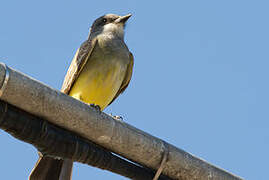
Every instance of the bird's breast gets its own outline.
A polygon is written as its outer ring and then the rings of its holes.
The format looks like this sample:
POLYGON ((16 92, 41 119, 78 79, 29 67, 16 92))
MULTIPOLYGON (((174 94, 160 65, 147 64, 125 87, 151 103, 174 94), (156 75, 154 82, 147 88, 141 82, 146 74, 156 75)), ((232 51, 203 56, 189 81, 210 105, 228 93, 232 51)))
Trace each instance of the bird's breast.
POLYGON ((107 45, 102 44, 98 44, 92 53, 92 54, 80 73, 79 77, 78 77, 70 91, 70 95, 87 103, 93 103, 100 106, 102 110, 111 102, 120 88, 126 73, 128 63, 129 59, 124 51, 119 50, 115 48, 114 50, 110 49, 107 45))

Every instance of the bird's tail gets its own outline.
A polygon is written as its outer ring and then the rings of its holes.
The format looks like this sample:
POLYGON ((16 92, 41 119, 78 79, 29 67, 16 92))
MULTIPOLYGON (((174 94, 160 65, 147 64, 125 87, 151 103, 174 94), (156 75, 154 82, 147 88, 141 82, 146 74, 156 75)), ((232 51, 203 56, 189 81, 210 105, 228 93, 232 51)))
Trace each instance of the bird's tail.
POLYGON ((72 168, 73 163, 71 162, 73 161, 69 160, 56 159, 52 157, 44 156, 38 158, 38 160, 29 177, 29 180, 71 180, 72 168))

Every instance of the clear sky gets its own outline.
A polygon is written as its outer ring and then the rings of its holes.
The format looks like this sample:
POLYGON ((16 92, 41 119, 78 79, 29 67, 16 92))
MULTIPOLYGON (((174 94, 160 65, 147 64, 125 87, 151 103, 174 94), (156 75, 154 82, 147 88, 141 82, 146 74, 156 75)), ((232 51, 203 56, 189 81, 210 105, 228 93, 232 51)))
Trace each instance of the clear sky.
MULTIPOLYGON (((70 62, 76 50, 87 37, 89 28, 93 21, 100 16, 110 12, 122 15, 129 13, 133 14, 126 28, 126 42, 135 59, 134 73, 130 84, 125 93, 118 98, 105 112, 123 116, 126 122, 153 135, 163 139, 174 145, 248 180, 268 180, 269 124, 269 85, 268 81, 269 71, 269 44, 268 1, 231 0, 219 1, 210 0, 198 1, 138 1, 132 0, 110 1, 55 1, 51 0, 43 1, 20 1, 10 0, 0 2, 0 61, 41 81, 59 90, 70 62)), ((1 148, 0 159, 1 179, 26 179, 38 157, 35 148, 17 140, 1 130, 0 135, 1 148)), ((76 163, 73 175, 73 180, 86 179, 126 179, 112 173, 76 163)))

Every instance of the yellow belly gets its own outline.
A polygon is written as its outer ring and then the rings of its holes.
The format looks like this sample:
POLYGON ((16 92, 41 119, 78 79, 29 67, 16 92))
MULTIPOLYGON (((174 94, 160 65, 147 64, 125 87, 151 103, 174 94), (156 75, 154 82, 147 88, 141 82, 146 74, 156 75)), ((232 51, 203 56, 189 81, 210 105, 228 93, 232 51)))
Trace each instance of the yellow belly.
POLYGON ((86 103, 99 105, 102 110, 112 101, 119 89, 122 83, 126 70, 126 65, 119 61, 111 59, 113 60, 98 60, 100 61, 90 60, 84 67, 76 81, 72 87, 69 95, 86 103))

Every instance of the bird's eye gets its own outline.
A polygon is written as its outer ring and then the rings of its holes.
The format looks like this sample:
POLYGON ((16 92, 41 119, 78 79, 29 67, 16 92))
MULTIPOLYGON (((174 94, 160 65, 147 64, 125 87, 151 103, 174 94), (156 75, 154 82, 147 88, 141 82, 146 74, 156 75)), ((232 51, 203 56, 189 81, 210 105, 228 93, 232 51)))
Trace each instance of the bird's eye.
POLYGON ((103 18, 105 19, 101 20, 105 23, 107 22, 107 19, 103 18))

